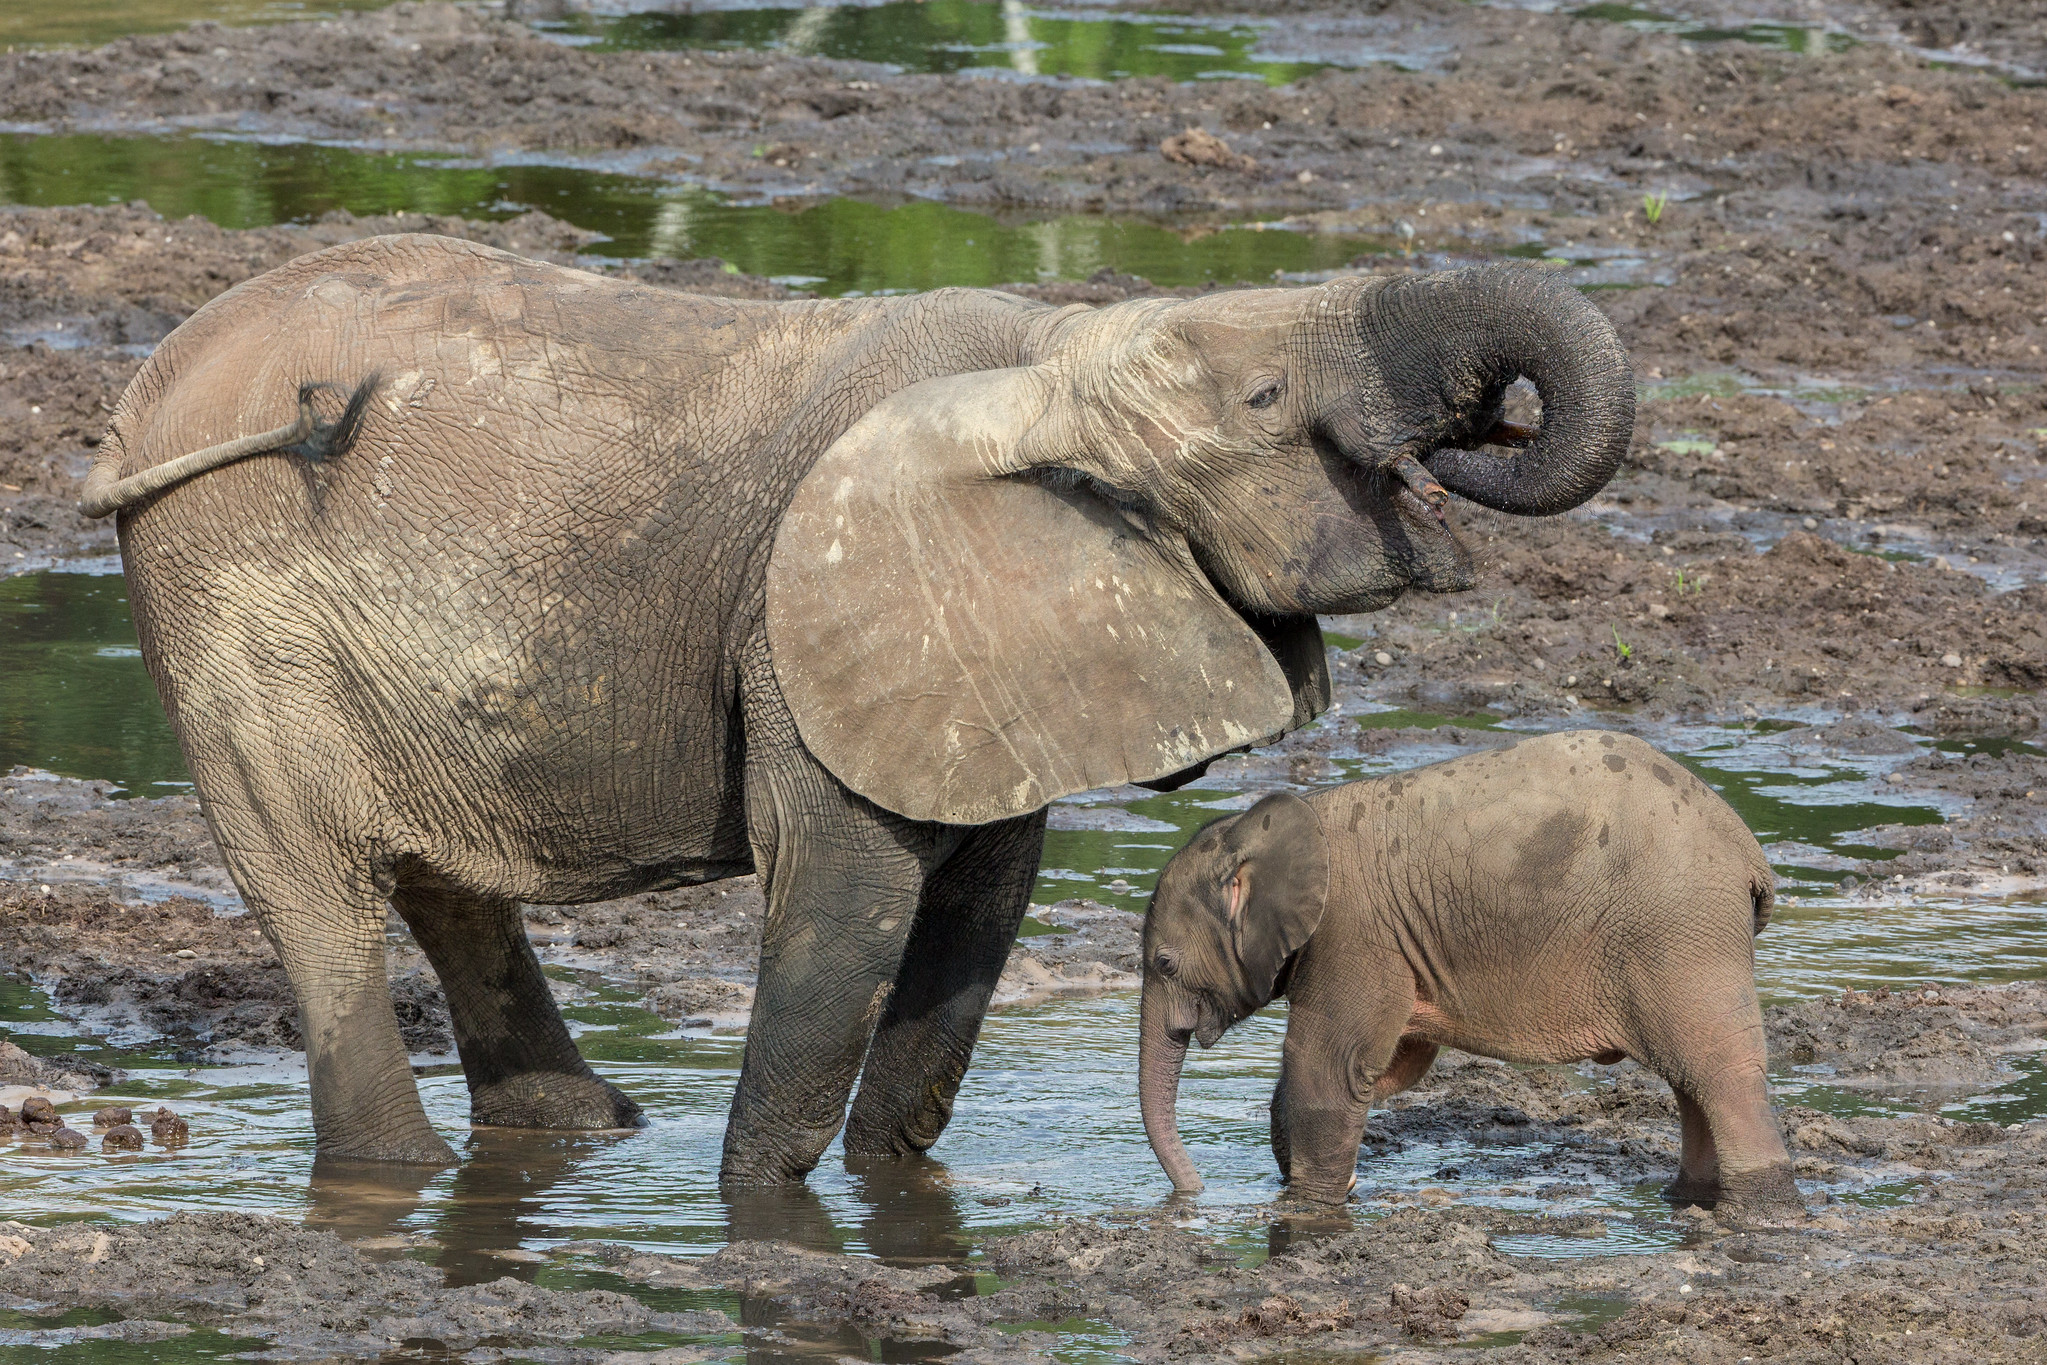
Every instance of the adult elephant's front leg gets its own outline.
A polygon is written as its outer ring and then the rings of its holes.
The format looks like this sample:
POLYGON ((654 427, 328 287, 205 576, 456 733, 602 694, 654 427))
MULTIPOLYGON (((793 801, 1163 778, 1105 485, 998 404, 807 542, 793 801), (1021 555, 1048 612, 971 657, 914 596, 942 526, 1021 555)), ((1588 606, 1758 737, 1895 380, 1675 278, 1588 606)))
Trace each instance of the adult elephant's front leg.
POLYGON ((991 998, 1026 912, 1042 852, 1046 814, 1042 811, 974 829, 925 886, 912 936, 887 1010, 873 1039, 846 1130, 848 1154, 900 1155, 929 1149, 945 1128, 991 998))
POLYGON ((873 1030, 888 1004, 928 870, 942 853, 943 828, 903 821, 846 790, 798 745, 756 745, 747 778, 748 821, 768 900, 758 981, 742 1069, 725 1136, 721 1181, 729 1185, 771 1185, 799 1180, 814 1167, 843 1123, 847 1102, 873 1030))

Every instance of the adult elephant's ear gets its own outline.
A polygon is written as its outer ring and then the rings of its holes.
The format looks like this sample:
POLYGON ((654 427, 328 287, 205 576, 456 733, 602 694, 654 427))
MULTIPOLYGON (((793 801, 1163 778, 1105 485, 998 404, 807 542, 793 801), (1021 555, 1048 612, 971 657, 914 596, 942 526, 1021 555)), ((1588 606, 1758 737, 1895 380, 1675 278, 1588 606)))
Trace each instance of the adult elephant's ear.
POLYGON ((1050 378, 1037 369, 1008 369, 923 381, 878 404, 829 448, 799 486, 778 529, 767 576, 767 634, 776 677, 805 744, 843 784, 885 808, 915 819, 975 825, 1027 812, 1070 792, 1155 778, 1289 728, 1296 712, 1287 677, 1262 641, 1212 588, 1184 540, 1062 474, 1061 431, 1050 378))

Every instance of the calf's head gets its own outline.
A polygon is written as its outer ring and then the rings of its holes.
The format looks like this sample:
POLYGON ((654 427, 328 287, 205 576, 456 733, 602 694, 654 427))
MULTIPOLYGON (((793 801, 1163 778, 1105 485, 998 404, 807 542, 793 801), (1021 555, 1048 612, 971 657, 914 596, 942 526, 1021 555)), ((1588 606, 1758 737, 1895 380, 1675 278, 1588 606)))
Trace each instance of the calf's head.
POLYGON ((769 566, 767 632, 776 675, 806 746, 849 788, 902 815, 971 825, 1023 813, 1071 791, 1161 777, 1303 722, 1327 700, 1316 613, 1376 610, 1410 588, 1447 592, 1471 586, 1472 563, 1450 520, 1450 493, 1522 515, 1560 512, 1593 495, 1615 470, 1633 429, 1633 378, 1612 327, 1579 293, 1537 271, 1493 267, 1402 279, 1348 279, 1312 289, 1248 291, 1026 315, 1022 365, 916 383, 877 405, 840 437, 804 478, 780 523, 769 566), (1501 422, 1503 391, 1525 374, 1544 400, 1539 430, 1501 422))
POLYGON ((1297 796, 1277 794, 1265 797, 1246 812, 1208 825, 1166 865, 1148 911, 1143 932, 1143 989, 1140 1026, 1139 1094, 1147 1135, 1156 1156, 1179 1190, 1199 1190, 1202 1184, 1176 1132, 1175 1102, 1189 1037, 1208 1048, 1229 1028, 1283 992, 1291 962, 1319 925, 1328 893, 1329 862, 1326 838, 1315 811, 1297 796))

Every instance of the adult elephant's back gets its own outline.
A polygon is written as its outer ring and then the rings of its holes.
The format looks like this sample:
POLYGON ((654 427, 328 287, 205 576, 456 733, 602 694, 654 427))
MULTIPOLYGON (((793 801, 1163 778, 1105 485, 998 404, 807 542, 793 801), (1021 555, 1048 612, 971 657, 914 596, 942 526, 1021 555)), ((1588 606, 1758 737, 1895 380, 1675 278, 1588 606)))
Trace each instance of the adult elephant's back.
POLYGON ((758 609, 760 568, 780 509, 811 459, 868 404, 833 404, 832 357, 859 349, 863 331, 888 324, 884 304, 775 305, 689 296, 538 263, 449 238, 376 238, 311 255, 225 293, 165 340, 124 397, 99 458, 125 476, 291 419, 304 383, 379 381, 351 446, 318 462, 285 451, 240 461, 171 488, 122 516, 122 545, 145 654, 208 802, 234 802, 252 768, 341 828, 372 827, 385 856, 527 900, 568 900, 743 868, 729 640, 758 609))

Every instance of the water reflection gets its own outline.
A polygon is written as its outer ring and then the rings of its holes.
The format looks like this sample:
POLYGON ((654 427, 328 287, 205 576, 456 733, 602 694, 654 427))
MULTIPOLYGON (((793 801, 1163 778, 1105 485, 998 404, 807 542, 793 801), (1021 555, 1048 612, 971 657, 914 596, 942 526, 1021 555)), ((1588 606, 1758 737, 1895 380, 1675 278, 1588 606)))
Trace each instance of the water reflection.
POLYGON ((607 49, 766 49, 808 56, 876 62, 918 73, 947 73, 970 69, 1002 69, 1024 77, 1053 76, 1106 80, 1135 76, 1161 76, 1177 81, 1239 78, 1281 85, 1326 68, 1330 63, 1268 60, 1255 52, 1265 27, 1241 20, 1208 20, 1171 15, 1074 15, 1035 9, 1017 0, 898 0, 885 4, 766 8, 642 10, 623 14, 573 14, 534 26, 563 38, 607 49))
POLYGON ((532 164, 497 165, 297 143, 273 144, 185 136, 131 137, 0 134, 0 203, 31 205, 114 204, 141 199, 169 219, 198 214, 225 228, 247 228, 311 220, 336 209, 360 215, 421 213, 500 221, 537 208, 605 237, 591 248, 607 256, 640 259, 719 257, 735 268, 832 296, 1086 277, 1107 266, 1172 286, 1323 275, 1392 245, 1368 236, 1185 223, 1176 226, 1090 215, 1012 222, 925 201, 890 207, 853 199, 812 200, 799 209, 735 204, 707 190, 615 170, 532 164))

